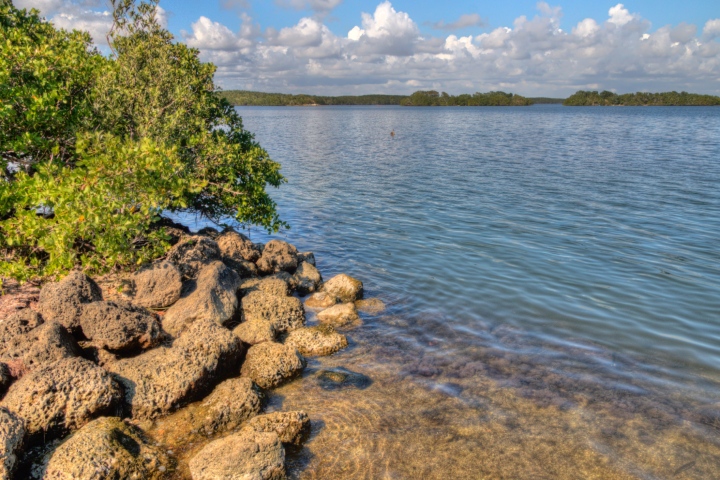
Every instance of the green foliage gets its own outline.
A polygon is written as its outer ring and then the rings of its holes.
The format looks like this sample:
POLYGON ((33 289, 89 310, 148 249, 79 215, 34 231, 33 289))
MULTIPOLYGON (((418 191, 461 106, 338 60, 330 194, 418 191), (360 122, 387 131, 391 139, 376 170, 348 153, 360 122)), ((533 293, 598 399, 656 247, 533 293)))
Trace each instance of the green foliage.
POLYGON ((333 97, 327 96, 315 96, 303 94, 296 95, 288 94, 255 92, 249 91, 230 90, 218 93, 221 97, 226 99, 232 104, 238 106, 300 106, 321 105, 325 106, 332 105, 399 105, 401 101, 407 97, 396 95, 378 95, 344 96, 333 97))
POLYGON ((620 95, 607 91, 600 92, 594 91, 578 91, 563 102, 564 106, 713 106, 720 105, 720 97, 708 95, 691 94, 686 92, 645 93, 641 92, 630 94, 624 94, 620 95))
POLYGON ((87 34, 57 30, 33 12, 20 11, 10 5, 0 6, 0 243, 0 276, 12 276, 22 280, 57 275, 79 265, 92 273, 142 263, 162 254, 168 247, 163 229, 153 227, 161 212, 184 210, 201 214, 219 222, 229 216, 241 223, 257 224, 271 231, 285 225, 278 217, 275 204, 266 191, 266 185, 278 186, 284 181, 279 167, 245 129, 231 104, 215 94, 214 65, 199 62, 197 51, 177 42, 155 22, 155 3, 114 0, 115 24, 109 38, 113 54, 107 59, 94 50, 87 34))
POLYGON ((450 95, 445 92, 440 93, 433 90, 431 91, 417 91, 400 103, 405 106, 526 106, 534 104, 531 100, 521 96, 509 93, 501 92, 476 93, 472 95, 466 94, 455 96, 450 95))

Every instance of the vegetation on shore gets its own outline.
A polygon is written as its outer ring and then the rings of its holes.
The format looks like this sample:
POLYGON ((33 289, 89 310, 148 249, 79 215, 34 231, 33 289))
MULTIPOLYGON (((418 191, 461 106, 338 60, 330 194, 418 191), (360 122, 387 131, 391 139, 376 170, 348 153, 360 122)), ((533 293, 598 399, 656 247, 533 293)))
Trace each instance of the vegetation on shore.
POLYGON ((407 106, 524 106, 533 105, 530 100, 522 96, 498 91, 494 92, 469 94, 463 94, 456 96, 449 95, 445 92, 440 93, 436 91, 433 90, 429 91, 417 91, 402 101, 400 105, 407 106))
POLYGON ((265 187, 283 184, 280 168, 245 129, 232 104, 215 94, 214 65, 199 61, 198 51, 178 42, 156 22, 156 0, 136 4, 134 0, 113 0, 114 24, 108 38, 112 54, 106 58, 93 45, 88 33, 60 31, 34 11, 19 10, 7 1, 0 2, 0 277, 14 277, 21 280, 59 275, 79 265, 88 272, 102 272, 117 266, 136 265, 157 257, 169 247, 167 235, 155 225, 162 211, 189 211, 216 220, 228 217, 276 231, 283 224, 265 187))
POLYGON ((720 105, 720 97, 708 95, 694 94, 686 92, 675 92, 653 93, 641 92, 626 94, 617 94, 607 91, 600 92, 594 91, 578 91, 563 102, 564 106, 715 106, 720 105))

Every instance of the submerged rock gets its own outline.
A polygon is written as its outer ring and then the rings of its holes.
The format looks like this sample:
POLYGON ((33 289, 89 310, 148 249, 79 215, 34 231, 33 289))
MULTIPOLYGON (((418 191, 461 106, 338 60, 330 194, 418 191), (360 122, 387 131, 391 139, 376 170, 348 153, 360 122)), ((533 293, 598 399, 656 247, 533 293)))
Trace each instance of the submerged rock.
POLYGON ((242 323, 235 328, 233 332, 244 344, 253 345, 275 340, 276 334, 273 324, 267 321, 255 319, 257 320, 246 321, 242 323))
POLYGON ((361 281, 345 274, 339 274, 324 283, 323 289, 325 292, 336 297, 339 301, 344 303, 353 302, 362 298, 363 296, 363 285, 361 281))
POLYGON ((217 261, 203 267, 195 281, 195 288, 187 293, 167 311, 163 319, 163 328, 172 335, 177 337, 194 322, 203 319, 223 324, 229 320, 235 315, 238 304, 237 291, 240 284, 240 278, 236 273, 221 262, 217 261))
POLYGON ((306 365, 305 361, 295 347, 272 342, 266 342, 253 346, 249 349, 241 370, 242 376, 248 377, 261 387, 267 389, 275 387, 300 374, 306 365))
POLYGON ((61 325, 55 321, 41 325, 26 332, 4 340, 0 346, 0 360, 12 366, 11 371, 12 376, 19 377, 28 372, 62 359, 79 356, 80 349, 72 335, 61 325))
POLYGON ((322 282, 322 276, 315 266, 307 262, 301 262, 299 265, 295 273, 292 278, 293 283, 296 290, 300 295, 306 295, 315 292, 319 287, 322 282))
POLYGON ((324 310, 317 314, 318 320, 322 323, 330 325, 337 328, 352 327, 361 324, 361 321, 354 303, 345 303, 343 304, 339 304, 324 310))
POLYGON ((109 301, 107 302, 95 302, 84 306, 80 324, 84 335, 93 342, 96 347, 116 351, 129 351, 139 349, 147 349, 155 346, 161 341, 161 328, 155 316, 144 308, 126 303, 109 301))
POLYGON ((28 435, 37 440, 48 440, 79 428, 97 416, 114 412, 122 396, 120 388, 108 373, 88 360, 80 358, 66 358, 39 368, 24 376, 12 385, 3 401, 4 406, 24 420, 28 435))
POLYGON ((241 377, 227 380, 217 386, 207 398, 189 410, 193 419, 191 423, 195 429, 203 431, 207 435, 213 435, 223 431, 229 431, 237 428, 245 422, 260 413, 262 406, 261 398, 258 391, 250 379, 241 377))
POLYGON ((337 303, 337 299, 334 296, 322 291, 320 291, 311 295, 305 302, 305 307, 312 309, 325 309, 331 307, 337 303))
POLYGON ((134 303, 140 306, 152 309, 164 309, 171 306, 180 299, 182 288, 182 275, 179 269, 173 263, 165 261, 151 266, 140 271, 134 275, 135 292, 134 303))
POLYGON ((261 258, 261 253, 257 246, 244 235, 236 232, 231 231, 222 234, 216 240, 223 258, 229 260, 237 262, 256 262, 261 258))
POLYGON ((385 304, 382 300, 375 298, 370 298, 372 299, 358 300, 355 303, 356 308, 361 312, 366 313, 372 315, 376 315, 383 312, 386 308, 385 304))
POLYGON ((68 274, 61 282, 46 284, 40 292, 38 309, 45 321, 56 321, 74 333, 80 329, 80 319, 83 304, 102 300, 102 292, 99 286, 90 278, 77 270, 68 274))
POLYGON ((0 479, 10 479, 17 464, 18 456, 22 449, 25 432, 24 421, 6 408, 0 407, 0 479))
POLYGON ((190 279, 195 278, 200 270, 208 264, 221 258, 220 250, 218 244, 213 240, 207 237, 201 236, 194 236, 184 238, 169 251, 167 255, 167 260, 177 266, 184 279, 190 279))
POLYGON ((311 425, 307 413, 300 411, 292 411, 290 412, 276 412, 257 416, 251 419, 247 424, 247 428, 251 428, 257 432, 275 432, 282 443, 300 446, 305 440, 310 433, 311 425))
POLYGON ((348 346, 347 336, 337 333, 333 327, 328 325, 320 325, 320 326, 300 328, 289 333, 283 344, 294 346, 303 356, 325 356, 333 354, 348 346))
POLYGON ((302 327, 305 323, 305 313, 302 303, 298 298, 286 296, 279 296, 270 294, 263 291, 255 291, 250 293, 242 299, 242 304, 243 318, 247 321, 265 321, 271 323, 276 332, 281 332, 290 331, 302 327))
POLYGON ((278 435, 274 433, 257 432, 252 429, 243 429, 239 433, 211 442, 190 460, 189 464, 192 480, 280 480, 285 479, 285 471, 284 467, 285 453, 278 435))
POLYGON ((172 462, 162 449, 152 444, 140 429, 114 417, 103 417, 90 422, 67 439, 46 457, 41 468, 43 480, 85 480, 108 479, 144 479, 153 480, 164 478, 166 469, 172 462))
POLYGON ((260 272, 267 275, 282 271, 286 271, 291 273, 298 267, 297 251, 294 246, 286 242, 279 240, 272 240, 265 245, 263 249, 261 258, 257 261, 257 265, 260 272))
POLYGON ((340 367, 332 369, 322 370, 317 373, 316 378, 321 388, 325 390, 333 390, 345 388, 354 388, 362 390, 369 387, 373 382, 368 376, 340 367))

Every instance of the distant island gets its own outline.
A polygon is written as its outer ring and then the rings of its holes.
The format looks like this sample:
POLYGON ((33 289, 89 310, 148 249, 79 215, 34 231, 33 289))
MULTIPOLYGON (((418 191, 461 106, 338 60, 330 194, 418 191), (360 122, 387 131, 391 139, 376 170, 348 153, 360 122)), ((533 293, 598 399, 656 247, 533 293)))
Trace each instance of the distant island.
POLYGON ((720 105, 720 97, 716 96, 697 94, 693 94, 686 92, 677 92, 651 93, 641 92, 626 94, 617 94, 607 91, 600 92, 594 91, 578 91, 563 102, 564 106, 716 106, 720 105))

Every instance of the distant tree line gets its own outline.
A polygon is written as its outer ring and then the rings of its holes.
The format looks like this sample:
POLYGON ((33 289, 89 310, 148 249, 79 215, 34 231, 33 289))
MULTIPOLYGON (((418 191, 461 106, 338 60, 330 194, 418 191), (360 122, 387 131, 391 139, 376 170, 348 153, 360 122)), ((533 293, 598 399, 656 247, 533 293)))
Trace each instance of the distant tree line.
POLYGON ((640 92, 620 95, 607 91, 600 92, 594 91, 578 91, 563 102, 564 106, 715 106, 720 105, 720 97, 708 95, 694 94, 686 92, 673 92, 654 93, 640 92))
POLYGON ((400 104, 404 106, 526 106, 534 104, 531 100, 522 96, 499 91, 495 92, 468 94, 463 94, 456 96, 450 95, 445 92, 440 93, 436 91, 433 90, 429 91, 418 91, 403 99, 400 104))

